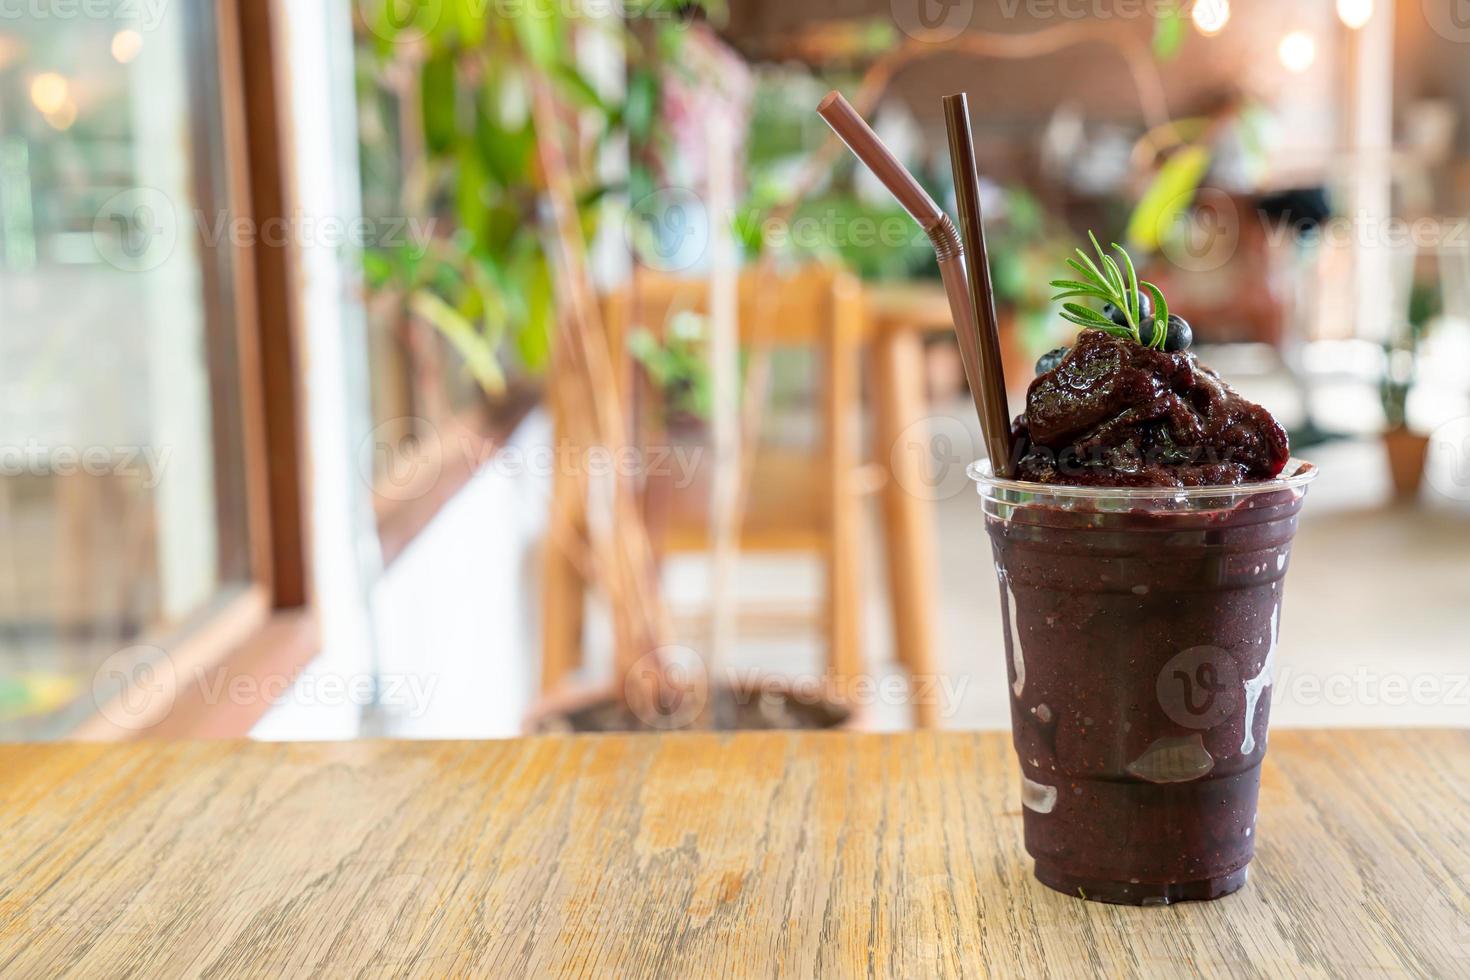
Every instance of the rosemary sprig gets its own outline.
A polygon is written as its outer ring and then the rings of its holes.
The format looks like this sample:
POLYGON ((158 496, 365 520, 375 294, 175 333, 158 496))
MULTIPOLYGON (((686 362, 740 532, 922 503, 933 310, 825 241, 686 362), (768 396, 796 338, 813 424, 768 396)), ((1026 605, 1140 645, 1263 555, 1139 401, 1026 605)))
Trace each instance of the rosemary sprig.
POLYGON ((1067 264, 1079 278, 1054 280, 1049 284, 1060 291, 1052 297, 1053 301, 1082 299, 1109 303, 1122 312, 1126 324, 1120 325, 1099 310, 1080 302, 1064 302, 1061 315, 1067 320, 1085 328, 1101 330, 1143 344, 1141 290, 1147 290, 1153 302, 1152 316, 1153 326, 1147 346, 1163 350, 1167 333, 1168 307, 1161 291, 1153 283, 1138 280, 1135 266, 1125 249, 1115 243, 1110 246, 1118 255, 1121 263, 1102 249, 1095 236, 1089 231, 1089 238, 1097 256, 1097 262, 1080 249, 1076 250, 1077 259, 1067 258, 1067 264))

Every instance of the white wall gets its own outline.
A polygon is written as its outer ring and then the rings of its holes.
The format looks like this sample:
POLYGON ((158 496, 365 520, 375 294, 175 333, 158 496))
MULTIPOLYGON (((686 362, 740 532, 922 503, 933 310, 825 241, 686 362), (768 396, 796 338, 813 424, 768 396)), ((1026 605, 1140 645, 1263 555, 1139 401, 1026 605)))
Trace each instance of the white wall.
POLYGON ((383 682, 381 710, 373 733, 402 738, 472 739, 516 736, 537 688, 536 544, 545 522, 547 481, 514 464, 523 449, 551 442, 546 417, 534 414, 511 441, 439 513, 387 570, 373 595, 383 682))

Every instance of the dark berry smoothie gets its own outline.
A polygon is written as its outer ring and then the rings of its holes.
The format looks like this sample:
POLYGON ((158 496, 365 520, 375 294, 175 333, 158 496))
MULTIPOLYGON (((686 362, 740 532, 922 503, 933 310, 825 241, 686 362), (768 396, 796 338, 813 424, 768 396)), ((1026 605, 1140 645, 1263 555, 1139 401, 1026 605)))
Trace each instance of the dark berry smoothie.
POLYGON ((1021 764, 1025 842, 1041 882, 1077 897, 1114 903, 1153 904, 1220 897, 1242 887, 1253 852, 1259 768, 1266 746, 1272 661, 1279 632, 1283 581, 1302 500, 1315 469, 1289 457, 1285 433, 1268 412, 1240 397, 1186 351, 1155 350, 1106 333, 1086 331, 1033 382, 1016 430, 1019 463, 1013 480, 993 479, 984 465, 975 467, 1000 584, 1015 747, 1021 764))

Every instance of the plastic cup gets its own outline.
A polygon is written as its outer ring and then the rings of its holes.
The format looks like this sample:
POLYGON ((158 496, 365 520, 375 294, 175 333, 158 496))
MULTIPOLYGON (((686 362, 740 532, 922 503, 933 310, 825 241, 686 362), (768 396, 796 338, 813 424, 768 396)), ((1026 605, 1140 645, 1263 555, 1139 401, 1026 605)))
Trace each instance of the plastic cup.
POLYGON ((969 467, 981 497, 1000 584, 1014 746, 1020 761, 1025 842, 1041 883, 1088 900, 1144 905, 1221 897, 1243 887, 1253 853, 1260 766, 1266 748, 1272 668, 1279 631, 1284 578, 1302 501, 1317 468, 1293 458, 1276 481, 1230 487, 1178 488, 1102 488, 1057 486, 993 478, 985 461, 969 467))

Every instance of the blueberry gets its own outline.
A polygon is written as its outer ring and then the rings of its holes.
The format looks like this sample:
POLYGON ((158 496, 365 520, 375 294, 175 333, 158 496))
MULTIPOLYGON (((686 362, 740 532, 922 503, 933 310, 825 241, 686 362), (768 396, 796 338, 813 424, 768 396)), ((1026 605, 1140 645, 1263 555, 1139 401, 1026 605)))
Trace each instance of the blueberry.
MULTIPOLYGON (((1119 326, 1127 326, 1127 320, 1123 310, 1110 303, 1105 303, 1102 313, 1119 326)), ((1153 304, 1150 294, 1141 291, 1138 296, 1141 318, 1146 321, 1153 315, 1153 304)))
POLYGON ((1064 346, 1053 349, 1044 355, 1036 362, 1035 372, 1038 376, 1053 370, 1059 365, 1069 352, 1069 348, 1064 346))
POLYGON ((1186 350, 1191 346, 1193 341, 1192 328, 1186 320, 1176 314, 1169 314, 1164 350, 1174 352, 1186 350))
MULTIPOLYGON (((1176 352, 1188 349, 1192 344, 1192 331, 1187 321, 1176 314, 1170 314, 1163 349, 1169 352, 1176 352)), ((1149 319, 1140 325, 1140 342, 1145 346, 1152 347, 1157 320, 1149 319)))

